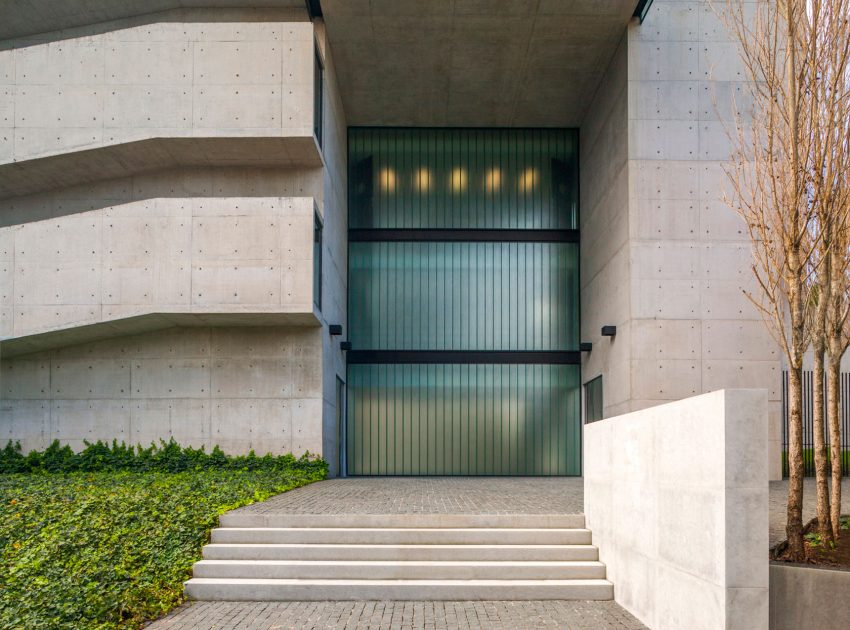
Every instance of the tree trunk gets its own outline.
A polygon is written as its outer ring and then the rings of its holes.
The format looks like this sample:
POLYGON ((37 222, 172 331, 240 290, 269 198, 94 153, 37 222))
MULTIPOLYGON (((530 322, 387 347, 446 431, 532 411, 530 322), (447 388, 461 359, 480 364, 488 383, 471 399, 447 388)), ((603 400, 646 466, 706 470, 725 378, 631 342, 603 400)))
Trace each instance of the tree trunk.
POLYGON ((833 541, 833 530, 831 522, 829 478, 829 466, 825 436, 824 359, 825 350, 821 334, 821 340, 816 343, 814 349, 813 388, 813 408, 814 460, 816 479, 817 508, 818 528, 824 543, 829 547, 833 541))
POLYGON ((832 355, 829 360, 827 366, 827 403, 828 407, 827 414, 830 446, 832 486, 831 493, 831 522, 833 534, 833 540, 837 542, 840 537, 840 522, 842 494, 841 437, 840 412, 840 363, 841 357, 832 355))
POLYGON ((804 560, 802 513, 803 487, 802 430, 802 369, 800 365, 789 367, 789 378, 788 396, 789 404, 789 451, 788 455, 789 473, 786 532, 788 544, 788 556, 791 561, 800 561, 804 560))

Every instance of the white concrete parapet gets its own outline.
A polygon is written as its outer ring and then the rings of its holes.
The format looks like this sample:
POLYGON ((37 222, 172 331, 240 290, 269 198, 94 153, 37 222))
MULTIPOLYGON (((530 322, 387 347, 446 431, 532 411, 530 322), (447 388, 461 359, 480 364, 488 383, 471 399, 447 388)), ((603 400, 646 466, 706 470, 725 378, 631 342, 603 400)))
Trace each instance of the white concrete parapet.
POLYGON ((615 589, 615 600, 653 629, 755 629, 768 627, 768 511, 767 394, 765 390, 723 390, 603 420, 584 426, 584 477, 586 521, 615 589))

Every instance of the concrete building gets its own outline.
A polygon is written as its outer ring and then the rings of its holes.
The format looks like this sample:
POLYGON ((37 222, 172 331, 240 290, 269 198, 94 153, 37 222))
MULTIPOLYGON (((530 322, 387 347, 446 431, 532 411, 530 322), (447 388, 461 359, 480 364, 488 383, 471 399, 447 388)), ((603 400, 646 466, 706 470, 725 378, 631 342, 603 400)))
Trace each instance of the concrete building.
POLYGON ((735 47, 708 2, 696 0, 539 0, 439 1, 389 0, 162 0, 146 3, 30 0, 0 9, 0 440, 20 440, 25 449, 42 448, 55 437, 76 447, 96 438, 146 443, 161 438, 233 451, 322 453, 336 474, 580 474, 583 416, 612 416, 723 388, 754 387, 768 389, 772 477, 780 476, 780 353, 742 290, 750 287, 749 244, 739 219, 722 201, 732 95, 741 93, 743 76, 735 47))

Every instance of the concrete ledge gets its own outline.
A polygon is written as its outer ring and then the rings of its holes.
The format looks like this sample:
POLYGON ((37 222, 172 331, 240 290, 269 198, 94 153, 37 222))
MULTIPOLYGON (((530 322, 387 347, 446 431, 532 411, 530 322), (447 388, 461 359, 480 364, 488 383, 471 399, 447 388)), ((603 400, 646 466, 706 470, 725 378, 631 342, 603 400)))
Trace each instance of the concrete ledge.
POLYGON ((0 24, 0 40, 26 36, 139 16, 147 16, 153 12, 181 9, 204 8, 221 4, 231 8, 254 9, 260 5, 265 8, 304 9, 306 4, 301 0, 263 0, 259 3, 255 0, 229 0, 225 3, 218 3, 207 0, 148 0, 142 3, 131 0, 63 0, 59 2, 52 0, 29 0, 16 3, 15 9, 6 11, 0 24))
POLYGON ((845 630, 850 627, 850 571, 817 568, 779 563, 772 563, 769 570, 770 590, 770 630, 795 630, 801 628, 817 628, 821 630, 845 630))
POLYGON ((60 329, 38 334, 0 339, 0 356, 7 358, 25 354, 112 338, 145 333, 179 326, 183 327, 198 326, 304 326, 317 327, 321 325, 315 311, 272 311, 266 312, 244 312, 150 313, 137 316, 102 321, 94 324, 60 329))
POLYGON ((154 138, 0 164, 0 198, 14 197, 47 190, 172 168, 192 166, 305 167, 323 167, 322 157, 314 136, 278 137, 154 138))

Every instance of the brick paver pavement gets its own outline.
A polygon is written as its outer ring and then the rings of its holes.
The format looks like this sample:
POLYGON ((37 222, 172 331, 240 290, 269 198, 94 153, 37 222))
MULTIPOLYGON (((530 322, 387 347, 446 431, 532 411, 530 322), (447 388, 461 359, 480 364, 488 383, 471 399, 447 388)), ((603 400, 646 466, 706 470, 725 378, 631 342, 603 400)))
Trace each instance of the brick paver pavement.
POLYGON ((385 478, 333 479, 315 483, 239 509, 237 512, 318 514, 342 514, 346 513, 377 514, 431 513, 444 514, 583 514, 583 482, 581 478, 548 477, 520 478, 445 477, 385 478))
POLYGON ((148 626, 148 630, 338 630, 346 629, 405 630, 530 630, 540 628, 555 628, 573 630, 632 630, 645 629, 643 625, 614 602, 548 601, 399 602, 370 602, 285 602, 263 603, 239 602, 198 602, 186 604, 168 616, 148 626))

